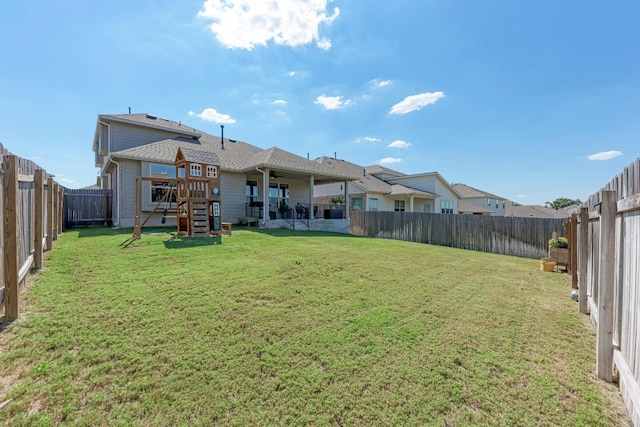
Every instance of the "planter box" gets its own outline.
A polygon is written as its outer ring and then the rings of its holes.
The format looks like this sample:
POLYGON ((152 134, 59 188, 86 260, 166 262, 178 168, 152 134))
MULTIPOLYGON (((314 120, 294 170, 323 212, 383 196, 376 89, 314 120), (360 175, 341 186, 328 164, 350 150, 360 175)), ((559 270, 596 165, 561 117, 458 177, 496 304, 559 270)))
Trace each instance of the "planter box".
POLYGON ((559 264, 567 266, 569 263, 569 248, 561 248, 549 247, 549 259, 557 264, 559 264))

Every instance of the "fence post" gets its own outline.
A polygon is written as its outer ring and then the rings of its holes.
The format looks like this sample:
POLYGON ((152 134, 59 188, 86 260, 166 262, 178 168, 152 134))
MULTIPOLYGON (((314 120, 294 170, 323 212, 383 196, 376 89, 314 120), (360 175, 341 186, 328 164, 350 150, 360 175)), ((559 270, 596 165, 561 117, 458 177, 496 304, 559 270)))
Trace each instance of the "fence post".
POLYGON ((602 191, 601 213, 600 220, 600 252, 598 284, 599 282, 598 307, 597 338, 596 371, 598 377, 608 382, 613 382, 613 342, 614 308, 615 256, 615 224, 617 191, 602 191))
POLYGON ((47 181, 47 206, 46 243, 46 250, 49 251, 52 249, 53 235, 53 197, 54 186, 53 182, 53 178, 49 177, 47 181))
POLYGON ((58 184, 58 234, 62 234, 64 230, 64 188, 58 184))
POLYGON ((589 238, 589 209, 586 207, 582 207, 580 211, 580 218, 581 218, 579 230, 580 235, 579 242, 578 276, 579 282, 578 286, 579 288, 579 312, 583 314, 588 314, 587 293, 587 286, 588 280, 587 276, 588 272, 587 262, 588 264, 589 238))
POLYGON ((577 216, 575 213, 571 215, 570 229, 569 256, 569 268, 571 275, 571 285, 572 289, 578 289, 577 261, 577 216))
POLYGON ((4 275, 5 291, 4 295, 5 311, 5 321, 11 321, 17 319, 19 315, 18 296, 19 286, 18 282, 19 270, 18 247, 19 249, 18 234, 18 197, 19 187, 18 176, 19 174, 17 157, 13 155, 5 155, 3 163, 4 175, 3 201, 4 244, 3 248, 4 266, 4 275))
POLYGON ((43 222, 45 209, 44 202, 44 170, 38 168, 35 172, 35 187, 34 220, 35 224, 34 237, 34 251, 35 249, 34 260, 36 269, 41 269, 43 265, 43 248, 44 226, 43 222))
POLYGON ((58 236, 58 221, 59 217, 58 212, 59 209, 58 184, 54 182, 52 188, 53 208, 51 214, 53 223, 52 224, 52 236, 53 240, 57 240, 58 236))

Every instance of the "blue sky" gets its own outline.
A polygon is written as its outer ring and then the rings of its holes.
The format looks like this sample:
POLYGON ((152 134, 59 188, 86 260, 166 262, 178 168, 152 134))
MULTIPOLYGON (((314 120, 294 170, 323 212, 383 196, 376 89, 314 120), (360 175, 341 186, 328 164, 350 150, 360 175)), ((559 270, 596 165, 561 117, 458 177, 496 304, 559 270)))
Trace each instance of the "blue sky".
POLYGON ((359 0, 129 1, 114 0, 106 2, 24 0, 0 2, 0 142, 13 153, 37 162, 66 186, 73 188, 94 184, 97 172, 91 147, 98 114, 148 113, 181 122, 218 136, 223 123, 226 136, 266 148, 276 146, 305 157, 334 156, 362 165, 380 164, 405 173, 439 172, 447 181, 463 183, 524 204, 543 204, 558 197, 587 199, 640 155, 640 2, 552 1, 359 0))

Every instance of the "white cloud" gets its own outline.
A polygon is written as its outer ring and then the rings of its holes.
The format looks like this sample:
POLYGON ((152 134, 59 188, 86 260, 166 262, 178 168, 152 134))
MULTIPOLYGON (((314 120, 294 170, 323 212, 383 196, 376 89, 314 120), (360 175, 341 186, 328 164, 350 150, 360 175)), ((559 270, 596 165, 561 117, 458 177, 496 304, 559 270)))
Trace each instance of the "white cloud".
POLYGON ((431 104, 435 104, 437 101, 445 96, 443 92, 440 91, 436 92, 429 92, 408 96, 402 101, 392 106, 389 114, 405 114, 422 109, 424 107, 431 104))
POLYGON ((333 97, 329 96, 325 96, 324 94, 317 97, 316 101, 314 101, 315 104, 322 105, 326 109, 331 110, 345 108, 352 105, 352 101, 349 99, 343 101, 343 96, 335 96, 333 97))
POLYGON ((319 28, 321 24, 331 25, 340 13, 340 9, 335 7, 332 12, 327 10, 328 0, 206 0, 197 16, 213 21, 210 26, 211 32, 215 34, 218 41, 228 48, 238 48, 251 50, 257 45, 266 45, 270 40, 276 44, 295 47, 308 44, 316 41, 319 48, 326 50, 331 47, 331 42, 326 38, 319 38, 319 28))
POLYGON ((285 100, 279 99, 272 101, 272 104, 277 105, 286 105, 289 103, 285 100))
POLYGON ((223 124, 231 124, 237 121, 230 116, 225 114, 219 113, 216 109, 212 108, 205 108, 202 113, 198 114, 194 113, 193 111, 189 111, 189 116, 196 116, 206 121, 208 121, 223 124))
POLYGON ((388 145, 388 147, 395 148, 407 148, 411 146, 411 144, 405 141, 401 140, 395 140, 388 145))
POLYGON ((296 75, 296 71, 290 71, 286 74, 288 74, 288 76, 292 77, 296 75))
POLYGON ((385 80, 375 79, 371 81, 371 83, 373 88, 376 89, 382 88, 390 85, 393 82, 390 80, 385 80))
POLYGON ((623 154, 621 151, 613 150, 611 151, 607 151, 595 153, 588 156, 588 159, 591 160, 600 161, 605 160, 609 160, 619 156, 623 154))
POLYGON ((75 180, 71 178, 69 178, 64 175, 58 174, 54 174, 55 178, 56 181, 62 184, 64 184, 71 187, 72 186, 76 186, 80 184, 75 180))
POLYGON ((517 198, 525 198, 528 196, 524 195, 520 194, 521 195, 517 195, 517 198))
POLYGON ((402 159, 398 158, 387 157, 387 158, 380 159, 379 162, 381 164, 385 164, 398 163, 402 161, 402 159))
POLYGON ((332 44, 330 40, 325 38, 323 38, 317 42, 317 46, 321 49, 327 51, 332 47, 332 44))
POLYGON ((373 137, 367 136, 363 137, 360 137, 355 140, 356 143, 365 142, 381 142, 381 139, 373 137))

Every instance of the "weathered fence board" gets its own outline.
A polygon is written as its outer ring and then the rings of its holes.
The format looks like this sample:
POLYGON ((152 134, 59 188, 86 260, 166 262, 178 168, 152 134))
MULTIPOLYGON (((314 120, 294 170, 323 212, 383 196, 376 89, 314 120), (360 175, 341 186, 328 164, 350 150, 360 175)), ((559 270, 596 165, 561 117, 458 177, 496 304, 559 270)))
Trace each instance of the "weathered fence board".
POLYGON ((618 372, 620 391, 634 425, 640 425, 640 192, 640 157, 604 186, 602 190, 590 197, 581 210, 578 242, 581 252, 577 270, 586 277, 578 277, 579 288, 580 312, 589 311, 597 332, 597 362, 596 371, 599 377, 609 381, 614 380, 614 366, 618 372), (584 297, 590 310, 583 310, 584 297))
POLYGON ((0 144, 0 150, 2 169, 0 173, 0 210, 2 217, 0 228, 3 237, 0 241, 0 309, 4 316, 4 321, 14 321, 19 315, 18 293, 20 285, 31 271, 42 267, 42 253, 45 242, 55 239, 61 228, 55 228, 57 224, 53 221, 48 228, 50 219, 60 215, 55 209, 56 204, 62 206, 62 195, 55 193, 56 184, 44 171, 31 161, 14 156, 0 144), (51 204, 44 202, 51 197, 51 204), (43 185, 47 179, 48 185, 43 185))
POLYGON ((111 221, 111 190, 87 189, 81 189, 73 190, 64 188, 64 220, 65 228, 70 228, 79 226, 96 225, 108 225, 111 221))
POLYGON ((439 214, 431 213, 352 211, 350 215, 351 233, 355 235, 385 238, 452 247, 499 254, 530 258, 541 258, 547 256, 548 242, 553 232, 562 232, 565 219, 550 219, 439 214))

